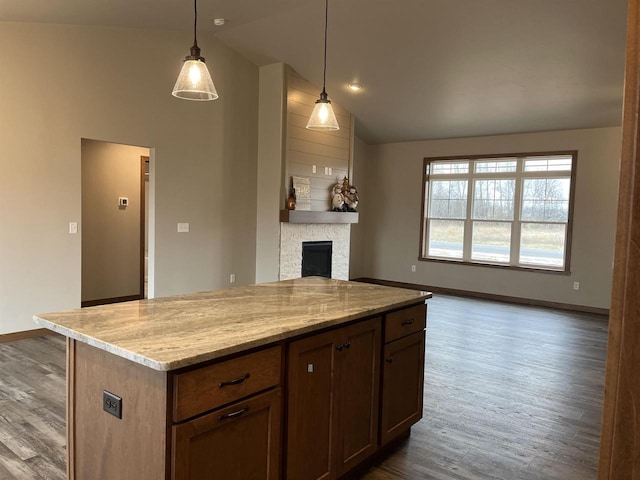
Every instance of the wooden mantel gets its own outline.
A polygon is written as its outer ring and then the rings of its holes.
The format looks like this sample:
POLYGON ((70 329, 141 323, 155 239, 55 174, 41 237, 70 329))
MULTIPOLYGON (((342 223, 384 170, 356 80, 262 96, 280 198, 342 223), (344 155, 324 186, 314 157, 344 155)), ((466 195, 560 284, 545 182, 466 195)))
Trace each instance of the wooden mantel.
POLYGON ((355 212, 314 211, 290 210, 280 210, 280 222, 287 223, 320 224, 351 224, 358 223, 359 213, 355 212))

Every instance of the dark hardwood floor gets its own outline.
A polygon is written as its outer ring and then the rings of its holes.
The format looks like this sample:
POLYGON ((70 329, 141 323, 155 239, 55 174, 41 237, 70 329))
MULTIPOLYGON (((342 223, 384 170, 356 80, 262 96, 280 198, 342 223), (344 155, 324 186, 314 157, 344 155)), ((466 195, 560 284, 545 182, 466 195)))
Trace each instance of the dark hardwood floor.
POLYGON ((49 335, 8 343, 0 344, 0 479, 36 479, 57 480, 66 478, 66 438, 65 427, 66 371, 65 340, 59 336, 49 335))
POLYGON ((429 301, 427 336, 423 420, 412 428, 412 437, 362 477, 368 479, 416 479, 587 480, 596 478, 604 378, 607 326, 605 317, 454 297, 435 296, 429 301))
MULTIPOLYGON (((386 457, 363 472, 359 477, 371 480, 402 479, 473 480, 488 479, 517 480, 587 480, 596 478, 596 472, 602 404, 607 327, 606 319, 598 316, 438 295, 429 301, 423 420, 413 427, 411 437, 401 443, 386 457)), ((65 479, 65 369, 64 340, 56 335, 0 344, 0 479, 65 479)))

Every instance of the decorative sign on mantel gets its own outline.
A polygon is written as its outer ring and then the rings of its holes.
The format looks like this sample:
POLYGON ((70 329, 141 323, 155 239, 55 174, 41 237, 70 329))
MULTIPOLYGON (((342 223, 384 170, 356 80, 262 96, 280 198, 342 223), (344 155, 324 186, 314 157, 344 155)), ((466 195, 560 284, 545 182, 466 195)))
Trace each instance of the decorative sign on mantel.
POLYGON ((295 191, 296 202, 295 206, 296 210, 305 211, 311 211, 311 196, 310 179, 307 177, 292 176, 292 181, 293 187, 295 191))

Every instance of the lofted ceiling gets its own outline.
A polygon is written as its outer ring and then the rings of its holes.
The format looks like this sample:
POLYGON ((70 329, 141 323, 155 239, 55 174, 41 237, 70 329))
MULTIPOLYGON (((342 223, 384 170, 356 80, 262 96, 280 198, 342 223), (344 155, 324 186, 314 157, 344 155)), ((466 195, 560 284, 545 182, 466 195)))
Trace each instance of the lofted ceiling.
MULTIPOLYGON (((627 0, 330 0, 327 78, 328 97, 356 115, 356 134, 368 143, 377 143, 621 125, 627 0), (346 87, 350 81, 363 84, 363 90, 355 94, 346 87)), ((288 64, 313 83, 322 86, 324 0, 199 0, 199 32, 212 31, 220 40, 259 65, 281 61, 288 64), (213 26, 213 18, 226 18, 224 27, 213 26)), ((0 0, 0 21, 37 22, 189 30, 193 23, 193 4, 187 0, 0 0)), ((215 82, 215 64, 211 69, 215 82)))

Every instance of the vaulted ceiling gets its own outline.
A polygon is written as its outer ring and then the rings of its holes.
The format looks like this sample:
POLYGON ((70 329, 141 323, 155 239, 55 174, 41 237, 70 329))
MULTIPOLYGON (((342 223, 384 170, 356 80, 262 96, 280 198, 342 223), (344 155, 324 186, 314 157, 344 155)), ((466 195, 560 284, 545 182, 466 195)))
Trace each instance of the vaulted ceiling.
MULTIPOLYGON (((328 97, 356 114, 356 134, 369 143, 377 143, 621 125, 626 23, 626 0, 329 0, 329 22, 327 84, 328 97), (346 87, 351 82, 360 83, 364 88, 355 94, 346 87)), ((324 0, 199 0, 199 32, 212 31, 219 39, 258 65, 283 61, 319 87, 322 83, 324 0), (226 18, 225 26, 213 25, 213 18, 226 18)), ((190 30, 193 20, 193 4, 187 0, 0 0, 0 20, 190 30)))

